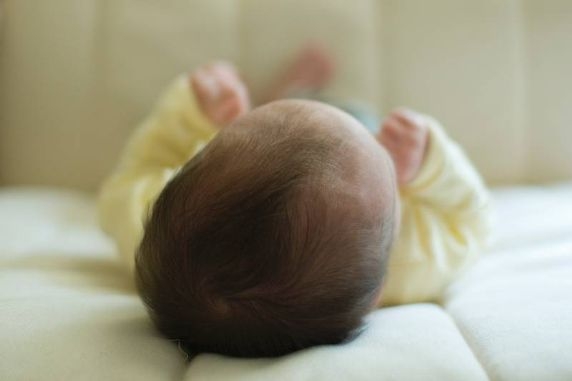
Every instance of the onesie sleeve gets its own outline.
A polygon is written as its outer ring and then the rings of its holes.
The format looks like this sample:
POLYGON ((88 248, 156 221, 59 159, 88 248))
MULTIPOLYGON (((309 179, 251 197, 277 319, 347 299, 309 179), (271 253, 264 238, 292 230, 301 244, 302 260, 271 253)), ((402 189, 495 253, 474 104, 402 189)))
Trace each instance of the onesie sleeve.
POLYGON ((131 272, 134 268, 134 253, 142 237, 143 225, 151 206, 167 183, 185 163, 203 148, 215 135, 217 130, 200 112, 188 85, 186 76, 181 76, 169 87, 150 115, 135 131, 128 141, 117 166, 113 172, 103 183, 99 190, 97 201, 99 223, 103 231, 114 239, 121 257, 131 272))
POLYGON ((426 118, 429 128, 429 143, 425 159, 420 171, 414 180, 400 189, 401 211, 401 228, 397 239, 390 255, 386 281, 382 293, 382 304, 393 304, 438 301, 447 285, 476 259, 488 243, 491 223, 490 202, 490 195, 483 181, 458 144, 451 140, 437 121, 427 116, 426 118))

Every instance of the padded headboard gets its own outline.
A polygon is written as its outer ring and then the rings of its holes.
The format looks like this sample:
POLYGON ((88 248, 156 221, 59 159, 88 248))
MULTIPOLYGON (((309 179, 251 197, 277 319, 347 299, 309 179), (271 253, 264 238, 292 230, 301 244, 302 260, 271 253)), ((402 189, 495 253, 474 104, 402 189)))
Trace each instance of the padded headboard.
POLYGON ((111 170, 127 137, 146 113, 165 84, 178 73, 217 57, 236 61, 257 94, 306 39, 320 40, 334 52, 339 62, 340 73, 327 93, 334 96, 363 99, 378 106, 381 113, 403 104, 437 116, 464 147, 490 184, 556 180, 572 178, 572 88, 569 77, 572 60, 572 2, 567 0, 209 0, 53 0, 2 0, 5 9, 2 28, 0 102, 0 184, 49 184, 95 190, 105 175, 111 170))

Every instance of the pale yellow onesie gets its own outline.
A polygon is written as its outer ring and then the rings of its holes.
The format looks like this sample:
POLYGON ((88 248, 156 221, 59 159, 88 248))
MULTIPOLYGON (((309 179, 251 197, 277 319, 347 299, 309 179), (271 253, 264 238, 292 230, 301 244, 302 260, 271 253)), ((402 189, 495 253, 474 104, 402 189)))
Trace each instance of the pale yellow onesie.
MULTIPOLYGON (((436 121, 428 117, 430 128, 430 139, 426 158, 418 175, 410 184, 400 189, 402 211, 400 232, 393 248, 383 291, 383 304, 391 304, 437 300, 448 283, 477 258, 487 241, 489 230, 489 194, 480 177, 456 143, 450 140, 436 121)), ((134 266, 134 253, 143 233, 143 222, 147 217, 150 207, 165 185, 187 161, 215 136, 217 130, 199 111, 185 78, 181 77, 170 87, 149 117, 130 139, 115 172, 103 183, 98 200, 99 219, 103 230, 115 240, 122 258, 132 273, 134 266)))

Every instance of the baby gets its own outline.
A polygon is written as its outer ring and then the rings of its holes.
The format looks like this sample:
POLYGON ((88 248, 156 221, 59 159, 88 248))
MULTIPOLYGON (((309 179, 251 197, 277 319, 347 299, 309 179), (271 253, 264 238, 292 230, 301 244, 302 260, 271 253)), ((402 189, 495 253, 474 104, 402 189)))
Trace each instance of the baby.
POLYGON ((307 49, 268 94, 265 105, 251 109, 248 89, 230 63, 211 64, 177 80, 144 124, 133 135, 114 174, 103 184, 98 201, 102 228, 114 238, 155 325, 165 336, 180 343, 189 353, 205 351, 243 357, 262 357, 282 355, 311 346, 349 341, 361 331, 364 316, 383 301, 384 305, 438 300, 445 287, 476 258, 487 238, 489 195, 482 181, 461 150, 432 118, 406 109, 394 111, 384 121, 376 137, 355 118, 336 107, 316 101, 296 99, 274 100, 304 89, 320 89, 334 73, 330 58, 315 49, 307 49))

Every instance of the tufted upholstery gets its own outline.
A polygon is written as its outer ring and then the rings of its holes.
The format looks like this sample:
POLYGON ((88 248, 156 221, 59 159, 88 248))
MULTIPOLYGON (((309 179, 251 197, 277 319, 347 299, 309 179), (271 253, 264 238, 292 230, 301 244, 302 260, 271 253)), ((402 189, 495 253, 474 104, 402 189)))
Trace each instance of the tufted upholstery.
POLYGON ((351 0, 171 0, 167 1, 135 0, 2 0, 5 6, 1 53, 0 152, 0 182, 9 183, 65 185, 93 191, 112 167, 128 135, 151 106, 160 89, 177 73, 214 58, 232 59, 240 66, 257 94, 300 45, 309 38, 322 41, 336 54, 340 68, 339 76, 327 92, 335 96, 367 100, 383 111, 405 104, 436 116, 449 128, 451 135, 460 141, 491 184, 564 179, 572 177, 571 118, 572 86, 566 85, 572 61, 572 2, 565 0, 351 0))

